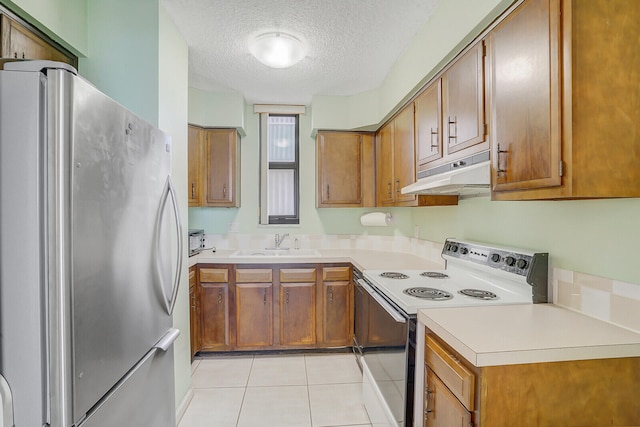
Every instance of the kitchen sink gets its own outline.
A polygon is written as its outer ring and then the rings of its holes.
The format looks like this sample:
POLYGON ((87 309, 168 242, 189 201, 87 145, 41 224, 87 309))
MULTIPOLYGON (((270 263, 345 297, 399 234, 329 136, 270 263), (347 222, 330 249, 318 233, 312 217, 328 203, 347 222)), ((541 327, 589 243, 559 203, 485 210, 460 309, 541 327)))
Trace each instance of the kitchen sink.
POLYGON ((318 251, 310 249, 241 249, 230 254, 230 257, 235 258, 271 257, 301 258, 316 257, 320 257, 321 255, 318 251))

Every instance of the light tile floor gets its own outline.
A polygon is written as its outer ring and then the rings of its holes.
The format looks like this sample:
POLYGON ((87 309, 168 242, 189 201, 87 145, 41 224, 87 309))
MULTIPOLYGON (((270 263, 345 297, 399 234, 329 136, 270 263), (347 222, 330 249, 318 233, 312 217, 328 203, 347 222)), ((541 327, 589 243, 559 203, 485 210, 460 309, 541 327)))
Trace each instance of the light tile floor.
POLYGON ((371 427, 370 421, 362 403, 362 377, 353 355, 345 354, 323 354, 256 356, 240 357, 232 356, 203 358, 196 360, 192 366, 192 381, 194 396, 177 427, 283 427, 287 426, 304 427, 371 427))

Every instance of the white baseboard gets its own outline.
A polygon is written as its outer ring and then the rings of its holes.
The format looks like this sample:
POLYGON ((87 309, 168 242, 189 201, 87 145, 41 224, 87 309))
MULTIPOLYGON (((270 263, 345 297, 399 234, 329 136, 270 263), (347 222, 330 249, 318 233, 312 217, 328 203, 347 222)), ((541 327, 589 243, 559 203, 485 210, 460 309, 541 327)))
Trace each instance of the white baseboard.
POLYGON ((194 389, 190 387, 177 409, 176 412, 176 425, 179 424, 186 411, 186 410, 194 396, 193 390, 194 389))

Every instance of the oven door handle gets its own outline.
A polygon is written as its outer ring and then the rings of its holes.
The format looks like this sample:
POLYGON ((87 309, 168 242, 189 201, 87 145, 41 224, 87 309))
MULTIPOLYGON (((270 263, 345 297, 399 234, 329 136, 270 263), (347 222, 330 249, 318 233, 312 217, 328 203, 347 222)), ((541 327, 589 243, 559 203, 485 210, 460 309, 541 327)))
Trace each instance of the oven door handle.
POLYGON ((399 323, 406 323, 407 319, 401 315, 381 296, 363 279, 357 279, 358 282, 367 292, 395 321, 399 323))

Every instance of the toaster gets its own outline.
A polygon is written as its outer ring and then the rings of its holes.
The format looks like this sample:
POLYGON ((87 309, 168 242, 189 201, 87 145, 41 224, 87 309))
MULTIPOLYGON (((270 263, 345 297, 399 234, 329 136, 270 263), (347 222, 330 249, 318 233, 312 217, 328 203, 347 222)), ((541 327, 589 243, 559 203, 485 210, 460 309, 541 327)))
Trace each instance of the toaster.
POLYGON ((200 252, 204 249, 205 245, 204 244, 205 240, 204 231, 203 229, 189 229, 189 256, 192 256, 200 252))

